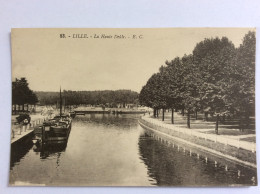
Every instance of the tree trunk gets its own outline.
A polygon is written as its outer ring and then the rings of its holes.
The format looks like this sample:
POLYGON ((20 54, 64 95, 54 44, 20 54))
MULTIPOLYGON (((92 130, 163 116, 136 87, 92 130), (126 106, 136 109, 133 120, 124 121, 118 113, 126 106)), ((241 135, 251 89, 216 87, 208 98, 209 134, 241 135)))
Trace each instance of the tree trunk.
POLYGON ((159 116, 159 110, 157 108, 156 115, 157 113, 157 119, 159 116))
POLYGON ((27 104, 27 111, 29 111, 29 104, 27 104))
POLYGON ((239 115, 239 127, 240 131, 243 131, 243 118, 241 112, 239 115))
POLYGON ((197 120, 198 119, 197 114, 197 110, 195 110, 195 119, 197 120))
POLYGON ((165 109, 163 107, 162 112, 162 121, 164 121, 164 115, 165 109))
POLYGON ((218 126, 219 118, 219 114, 217 114, 216 118, 216 122, 215 133, 218 134, 218 126))
POLYGON ((174 108, 172 108, 171 111, 172 112, 171 119, 171 123, 174 124, 174 108))
POLYGON ((16 103, 14 106, 14 112, 15 116, 17 111, 16 110, 16 103))
POLYGON ((156 110, 155 107, 153 113, 155 119, 156 117, 156 110))
POLYGON ((245 119, 246 127, 249 127, 250 123, 250 112, 247 110, 245 113, 245 119))
POLYGON ((22 104, 22 111, 24 111, 24 104, 22 104))
POLYGON ((181 111, 183 117, 184 115, 184 108, 182 108, 182 113, 181 111))
POLYGON ((222 118, 223 120, 222 119, 223 123, 224 124, 226 119, 226 115, 224 113, 222 118))
POLYGON ((204 113, 205 119, 205 121, 208 121, 208 113, 206 112, 204 113))
POLYGON ((187 121, 187 127, 190 128, 190 110, 188 108, 187 121))

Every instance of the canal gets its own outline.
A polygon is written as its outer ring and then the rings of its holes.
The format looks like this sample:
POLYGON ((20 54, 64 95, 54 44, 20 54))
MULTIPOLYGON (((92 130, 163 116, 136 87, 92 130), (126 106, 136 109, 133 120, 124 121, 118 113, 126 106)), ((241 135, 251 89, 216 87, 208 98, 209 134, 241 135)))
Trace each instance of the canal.
POLYGON ((233 164, 227 168, 225 162, 215 164, 213 159, 209 156, 207 160, 195 153, 190 153, 173 142, 165 141, 157 135, 142 128, 138 123, 139 115, 89 114, 91 115, 77 116, 73 119, 72 128, 68 142, 65 144, 38 146, 34 145, 29 141, 15 146, 11 151, 10 180, 10 185, 22 185, 75 186, 184 186, 246 185, 251 185, 256 181, 251 178, 256 176, 256 171, 252 169, 233 164))

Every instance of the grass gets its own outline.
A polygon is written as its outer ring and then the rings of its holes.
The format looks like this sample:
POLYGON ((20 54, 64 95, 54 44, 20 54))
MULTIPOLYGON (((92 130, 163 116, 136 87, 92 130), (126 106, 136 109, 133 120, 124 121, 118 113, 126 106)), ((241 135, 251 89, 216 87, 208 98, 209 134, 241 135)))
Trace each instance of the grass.
MULTIPOLYGON (((255 131, 249 130, 240 131, 239 129, 233 129, 219 128, 218 133, 220 135, 226 135, 235 136, 244 135, 255 134, 255 131)), ((211 130, 207 131, 203 131, 203 133, 211 134, 215 134, 215 130, 211 130)))
POLYGON ((246 138, 241 138, 240 140, 251 142, 257 143, 256 142, 256 137, 248 137, 246 138))

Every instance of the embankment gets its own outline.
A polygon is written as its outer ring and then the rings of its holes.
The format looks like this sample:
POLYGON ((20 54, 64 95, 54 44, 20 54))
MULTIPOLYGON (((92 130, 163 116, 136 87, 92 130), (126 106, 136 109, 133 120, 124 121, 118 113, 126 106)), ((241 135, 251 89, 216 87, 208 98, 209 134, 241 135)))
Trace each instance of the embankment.
POLYGON ((173 140, 174 142, 178 142, 182 145, 187 147, 191 150, 192 149, 196 149, 215 156, 222 159, 233 162, 240 165, 246 166, 252 168, 256 168, 256 154, 255 149, 252 149, 254 145, 248 144, 243 143, 245 142, 236 142, 233 140, 227 140, 224 138, 212 134, 208 135, 202 134, 198 132, 192 131, 192 129, 186 129, 178 127, 174 127, 174 125, 166 124, 160 121, 144 116, 139 120, 139 124, 144 128, 154 132, 164 139, 169 140, 173 140))

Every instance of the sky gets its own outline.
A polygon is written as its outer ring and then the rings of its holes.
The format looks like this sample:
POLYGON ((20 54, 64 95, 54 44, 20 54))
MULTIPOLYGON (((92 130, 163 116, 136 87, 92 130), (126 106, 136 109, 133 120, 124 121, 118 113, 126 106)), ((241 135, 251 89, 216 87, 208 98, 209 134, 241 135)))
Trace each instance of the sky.
POLYGON ((131 28, 125 29, 104 29, 100 28, 78 29, 28 29, 12 29, 11 35, 12 53, 12 79, 24 77, 28 80, 30 88, 35 91, 59 91, 60 85, 63 90, 109 90, 128 89, 139 92, 152 74, 158 72, 159 67, 165 64, 165 60, 171 60, 178 56, 181 57, 185 54, 191 54, 196 44, 205 39, 205 38, 226 37, 237 47, 241 44, 244 36, 249 30, 254 31, 256 29, 244 28, 173 28, 135 29, 131 28), (106 38, 102 37, 104 34, 106 38))

